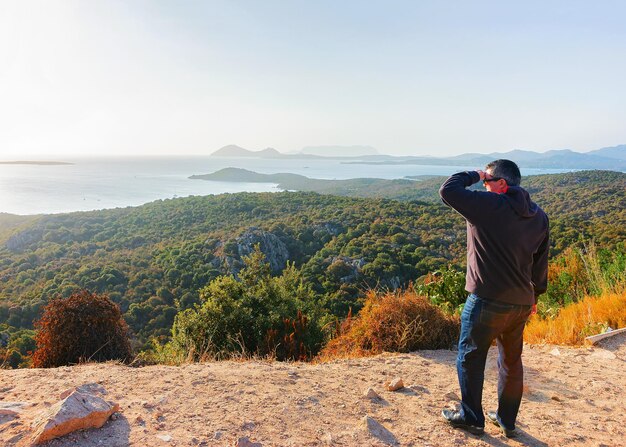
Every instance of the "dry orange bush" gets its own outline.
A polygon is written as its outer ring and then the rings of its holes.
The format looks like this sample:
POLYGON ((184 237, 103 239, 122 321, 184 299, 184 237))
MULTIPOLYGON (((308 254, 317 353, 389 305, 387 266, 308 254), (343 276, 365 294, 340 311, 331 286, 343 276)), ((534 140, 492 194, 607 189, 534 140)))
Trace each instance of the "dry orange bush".
POLYGON ((584 344, 586 336, 592 335, 602 332, 608 327, 615 329, 626 326, 626 292, 619 293, 605 293, 598 297, 586 297, 581 301, 569 305, 561 309, 555 319, 542 319, 536 316, 530 321, 525 330, 524 337, 527 343, 545 343, 571 345, 580 345, 584 344))
POLYGON ((356 318, 349 317, 337 330, 337 336, 329 341, 318 357, 321 362, 339 358, 346 358, 373 355, 386 351, 395 352, 406 352, 423 349, 439 349, 452 347, 458 340, 460 324, 458 317, 448 316, 426 298, 409 291, 379 294, 371 290, 367 295, 365 305, 356 318))

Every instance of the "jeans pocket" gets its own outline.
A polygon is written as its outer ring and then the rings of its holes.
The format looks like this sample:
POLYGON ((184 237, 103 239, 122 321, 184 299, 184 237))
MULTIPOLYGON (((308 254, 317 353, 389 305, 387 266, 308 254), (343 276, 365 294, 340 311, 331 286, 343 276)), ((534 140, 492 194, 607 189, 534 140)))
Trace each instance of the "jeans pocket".
POLYGON ((492 327, 497 327, 503 325, 507 320, 511 310, 497 303, 493 303, 483 300, 483 304, 478 319, 481 324, 492 327))

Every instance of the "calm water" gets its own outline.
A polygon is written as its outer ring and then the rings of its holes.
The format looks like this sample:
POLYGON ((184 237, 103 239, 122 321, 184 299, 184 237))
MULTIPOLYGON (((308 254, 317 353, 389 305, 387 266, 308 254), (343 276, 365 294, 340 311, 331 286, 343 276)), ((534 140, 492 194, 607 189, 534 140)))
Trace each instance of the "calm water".
MULTIPOLYGON (((268 174, 289 172, 322 179, 344 179, 362 177, 393 179, 413 175, 448 175, 461 170, 476 168, 464 166, 374 165, 349 165, 327 160, 281 160, 238 158, 195 157, 145 157, 141 158, 117 158, 63 159, 74 165, 0 165, 0 212, 23 214, 54 213, 134 206, 160 199, 221 193, 278 191, 275 184, 219 182, 187 179, 190 175, 211 173, 226 167, 238 167, 268 174)), ((522 175, 563 172, 568 170, 551 170, 525 169, 522 175)))

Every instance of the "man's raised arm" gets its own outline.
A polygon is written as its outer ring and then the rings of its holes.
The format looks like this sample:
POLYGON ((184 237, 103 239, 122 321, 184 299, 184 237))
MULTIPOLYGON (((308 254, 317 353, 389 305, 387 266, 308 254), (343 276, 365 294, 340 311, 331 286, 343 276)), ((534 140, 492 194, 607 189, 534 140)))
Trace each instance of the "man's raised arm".
POLYGON ((490 198, 486 192, 472 191, 467 188, 485 178, 484 171, 467 171, 457 173, 449 177, 442 185, 439 190, 440 197, 444 203, 454 209, 471 222, 480 221, 484 208, 490 202, 490 198))

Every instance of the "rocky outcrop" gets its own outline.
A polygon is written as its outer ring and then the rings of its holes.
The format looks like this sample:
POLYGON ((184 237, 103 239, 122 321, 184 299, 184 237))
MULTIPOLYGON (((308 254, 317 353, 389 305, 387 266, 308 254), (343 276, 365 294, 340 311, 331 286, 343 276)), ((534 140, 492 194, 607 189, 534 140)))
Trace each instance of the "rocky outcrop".
POLYGON ((286 244, 282 241, 274 234, 256 227, 252 227, 237 238, 238 252, 241 257, 249 255, 253 252, 255 246, 258 244, 261 250, 264 254, 268 262, 273 273, 279 273, 284 269, 289 258, 289 253, 286 244))
POLYGON ((314 234, 326 233, 332 236, 336 236, 345 230, 341 224, 334 222, 327 222, 322 224, 317 225, 314 234))
POLYGON ((22 231, 11 236, 5 243, 6 248, 11 251, 19 251, 29 245, 41 240, 43 236, 43 229, 35 227, 27 230, 22 231))
POLYGON ((332 256, 325 260, 328 264, 327 271, 330 275, 337 278, 341 283, 351 283, 355 282, 360 274, 362 269, 365 264, 365 260, 362 258, 353 258, 345 256, 332 256))
POLYGON ((270 268, 273 274, 278 274, 285 268, 289 259, 289 252, 287 246, 281 239, 271 232, 255 227, 251 227, 235 239, 225 243, 218 244, 217 257, 212 261, 212 265, 217 268, 222 267, 227 269, 229 273, 236 274, 243 266, 242 258, 251 254, 257 245, 265 256, 266 260, 270 265, 270 268))

